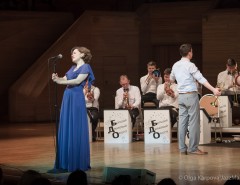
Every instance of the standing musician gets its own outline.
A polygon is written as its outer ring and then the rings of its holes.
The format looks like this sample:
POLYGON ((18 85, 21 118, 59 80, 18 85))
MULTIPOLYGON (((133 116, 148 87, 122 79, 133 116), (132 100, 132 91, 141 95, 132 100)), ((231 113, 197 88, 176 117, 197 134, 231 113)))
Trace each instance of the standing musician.
POLYGON ((157 75, 157 73, 155 73, 156 69, 156 64, 154 61, 150 61, 147 65, 148 74, 140 78, 140 83, 142 94, 142 107, 144 107, 144 103, 147 102, 153 102, 157 108, 159 103, 156 97, 157 88, 161 83, 162 85, 162 78, 160 75, 160 71, 157 75))
POLYGON ((100 96, 100 92, 99 88, 92 85, 91 86, 89 90, 88 83, 87 81, 86 84, 83 89, 85 97, 86 105, 89 117, 92 124, 92 140, 93 142, 96 141, 96 130, 95 132, 99 119, 99 102, 98 100, 100 96))
POLYGON ((132 123, 132 127, 134 127, 136 121, 136 117, 139 115, 139 111, 141 102, 141 96, 139 88, 136 86, 130 85, 130 81, 127 75, 121 75, 120 78, 120 84, 122 87, 117 90, 116 93, 115 103, 116 107, 114 108, 119 109, 125 109, 129 110, 129 111, 131 118, 132 123))
POLYGON ((235 81, 235 80, 238 75, 237 64, 235 60, 231 58, 227 59, 226 70, 219 73, 218 75, 217 82, 217 86, 222 90, 222 94, 225 95, 229 95, 231 105, 236 105, 237 107, 240 100, 238 93, 240 93, 240 86, 237 86, 240 84, 236 84, 235 81))
POLYGON ((191 44, 186 43, 181 45, 179 49, 180 54, 182 58, 174 64, 170 76, 170 81, 172 82, 177 81, 178 91, 179 95, 178 99, 179 111, 178 138, 179 149, 181 153, 187 155, 187 154, 204 155, 208 153, 203 151, 198 148, 200 139, 200 110, 199 99, 197 90, 196 81, 197 81, 213 92, 213 94, 217 96, 221 95, 218 88, 212 87, 207 80, 201 73, 195 65, 191 60, 193 56, 193 50, 191 44), (188 129, 189 127, 189 145, 186 145, 185 140, 188 129))
POLYGON ((157 89, 157 98, 159 101, 159 105, 160 109, 163 108, 168 108, 170 111, 170 115, 171 123, 172 127, 177 121, 178 113, 177 109, 178 107, 178 96, 177 85, 175 82, 171 83, 170 80, 171 68, 168 68, 164 70, 164 84, 160 84, 157 89))

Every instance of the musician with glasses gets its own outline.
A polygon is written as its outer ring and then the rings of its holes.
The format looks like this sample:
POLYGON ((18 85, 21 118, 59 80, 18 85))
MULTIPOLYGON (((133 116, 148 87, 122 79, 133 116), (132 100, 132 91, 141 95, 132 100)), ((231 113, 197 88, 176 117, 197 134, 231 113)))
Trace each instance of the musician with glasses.
POLYGON ((177 122, 178 114, 178 110, 177 112, 178 106, 178 97, 177 84, 174 82, 170 82, 170 80, 171 68, 166 68, 164 71, 164 77, 163 75, 164 81, 164 83, 159 85, 157 89, 157 98, 159 101, 159 108, 162 109, 169 109, 170 113, 170 119, 172 127, 175 126, 173 125, 177 122))
POLYGON ((88 82, 86 82, 86 83, 83 90, 84 92, 86 104, 87 109, 90 120, 92 124, 92 140, 93 142, 96 141, 96 130, 99 119, 99 105, 100 89, 92 84, 89 89, 88 84, 88 82))
POLYGON ((228 95, 230 99, 231 105, 235 105, 235 102, 237 105, 240 101, 240 96, 237 94, 240 93, 240 88, 239 84, 236 84, 235 80, 238 75, 237 64, 235 60, 231 58, 230 57, 227 61, 226 66, 226 70, 219 73, 217 79, 217 86, 222 90, 222 94, 224 95, 228 95))
POLYGON ((142 94, 142 107, 144 107, 144 103, 147 102, 152 102, 158 107, 159 102, 156 97, 157 89, 160 84, 162 84, 162 77, 160 76, 160 72, 156 73, 155 72, 157 71, 157 67, 156 62, 152 61, 149 61, 147 65, 148 74, 140 78, 140 83, 142 94))
POLYGON ((141 96, 139 88, 136 86, 130 85, 130 81, 127 75, 122 75, 120 76, 120 80, 119 82, 122 87, 117 90, 116 93, 115 103, 116 107, 114 108, 119 109, 125 109, 129 110, 130 115, 132 123, 132 127, 134 127, 136 121, 136 117, 139 115, 139 111, 141 104, 141 96))

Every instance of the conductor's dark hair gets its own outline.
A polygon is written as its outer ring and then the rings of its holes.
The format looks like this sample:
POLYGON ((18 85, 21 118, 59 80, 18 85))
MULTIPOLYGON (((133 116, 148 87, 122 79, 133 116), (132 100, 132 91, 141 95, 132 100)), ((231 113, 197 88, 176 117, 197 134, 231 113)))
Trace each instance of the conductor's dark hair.
POLYGON ((192 49, 192 45, 190 44, 182 44, 179 49, 180 53, 180 54, 182 57, 186 57, 191 50, 192 49))

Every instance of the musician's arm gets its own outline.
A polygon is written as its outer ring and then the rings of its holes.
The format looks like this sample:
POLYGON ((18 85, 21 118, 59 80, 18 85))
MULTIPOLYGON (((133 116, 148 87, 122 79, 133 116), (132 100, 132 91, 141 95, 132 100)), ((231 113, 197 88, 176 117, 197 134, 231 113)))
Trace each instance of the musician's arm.
POLYGON ((215 88, 207 81, 206 81, 202 84, 211 91, 212 91, 214 95, 218 96, 222 94, 221 93, 219 89, 220 88, 215 88))
POLYGON ((98 100, 100 96, 100 89, 96 87, 94 89, 94 93, 93 91, 94 95, 94 100, 98 101, 98 100))
POLYGON ((52 80, 58 84, 67 85, 77 85, 79 84, 87 78, 88 74, 79 74, 77 78, 75 79, 67 80, 66 76, 62 78, 59 78, 56 74, 54 75, 53 73, 52 78, 52 80))
POLYGON ((116 109, 122 108, 123 102, 123 95, 120 91, 120 89, 116 91, 115 104, 116 108, 115 106, 116 109))
POLYGON ((134 96, 135 100, 135 101, 132 106, 134 108, 139 108, 141 103, 141 95, 140 91, 138 87, 136 87, 134 95, 135 97, 134 96))
POLYGON ((148 85, 146 82, 145 76, 141 78, 140 81, 141 90, 144 95, 147 91, 148 85))
POLYGON ((164 96, 164 84, 160 85, 157 87, 157 93, 156 98, 161 101, 162 101, 162 100, 164 96))

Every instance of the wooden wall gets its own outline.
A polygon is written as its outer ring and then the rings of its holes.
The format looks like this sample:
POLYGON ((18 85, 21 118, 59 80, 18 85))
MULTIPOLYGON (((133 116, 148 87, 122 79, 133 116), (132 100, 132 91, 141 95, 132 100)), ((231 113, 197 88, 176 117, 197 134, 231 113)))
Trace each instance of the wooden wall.
POLYGON ((0 77, 1 81, 0 92, 0 100, 1 104, 0 109, 0 120, 8 120, 8 91, 12 84, 35 62, 46 50, 49 47, 53 44, 55 40, 59 38, 64 31, 73 23, 73 18, 72 14, 68 13, 27 12, 13 11, 0 11, 0 49, 1 53, 0 62, 1 65, 0 70, 0 77))
POLYGON ((150 34, 149 39, 150 44, 148 43, 149 48, 151 48, 150 55, 146 56, 141 62, 141 67, 145 66, 141 71, 146 73, 146 63, 151 59, 156 61, 162 73, 166 67, 170 67, 178 60, 180 59, 179 46, 183 43, 190 43, 193 45, 194 53, 194 61, 200 70, 202 69, 202 15, 209 10, 212 2, 206 1, 197 1, 195 2, 189 2, 163 3, 152 5, 145 5, 141 7, 138 11, 145 12, 148 10, 147 18, 146 25, 148 28, 150 34))

